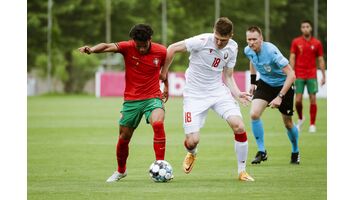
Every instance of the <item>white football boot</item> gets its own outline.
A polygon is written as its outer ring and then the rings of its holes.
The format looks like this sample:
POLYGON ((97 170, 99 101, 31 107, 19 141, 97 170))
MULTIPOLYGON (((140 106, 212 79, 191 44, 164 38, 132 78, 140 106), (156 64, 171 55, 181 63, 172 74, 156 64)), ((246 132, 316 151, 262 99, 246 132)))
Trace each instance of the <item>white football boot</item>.
POLYGON ((107 183, 111 183, 116 182, 123 178, 127 176, 127 172, 122 173, 124 174, 117 172, 119 171, 115 171, 112 176, 109 177, 106 181, 107 183))
POLYGON ((316 131, 316 126, 314 125, 310 125, 309 130, 310 133, 315 133, 316 131))

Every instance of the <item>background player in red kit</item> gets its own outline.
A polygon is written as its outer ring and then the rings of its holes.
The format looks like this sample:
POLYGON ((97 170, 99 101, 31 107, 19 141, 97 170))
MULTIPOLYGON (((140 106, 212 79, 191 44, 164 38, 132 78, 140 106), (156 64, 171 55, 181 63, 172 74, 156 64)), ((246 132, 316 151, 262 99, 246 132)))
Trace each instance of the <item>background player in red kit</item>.
POLYGON ((92 47, 84 46, 79 48, 80 52, 89 54, 92 53, 117 52, 123 55, 125 62, 125 76, 126 86, 124 94, 124 100, 123 107, 121 111, 121 115, 118 142, 116 148, 116 153, 118 168, 106 182, 114 182, 123 178, 127 175, 126 168, 126 163, 129 152, 129 143, 135 129, 145 114, 146 122, 151 124, 154 132, 154 148, 156 160, 164 160, 165 152, 165 134, 163 121, 165 112, 162 99, 168 98, 168 84, 166 80, 164 83, 165 85, 163 95, 160 89, 159 77, 161 68, 164 65, 166 56, 166 48, 159 44, 150 41, 153 31, 149 25, 141 24, 133 26, 129 34, 132 40, 114 43, 101 43, 92 47))
POLYGON ((301 28, 302 35, 298 37, 293 40, 291 46, 290 61, 290 65, 294 68, 296 76, 295 84, 296 88, 295 92, 296 94, 296 101, 295 105, 299 118, 297 126, 299 130, 305 119, 302 112, 303 107, 302 102, 304 87, 307 86, 307 90, 309 94, 310 102, 310 123, 309 132, 316 132, 316 128, 315 124, 317 111, 316 94, 318 91, 317 74, 317 70, 316 59, 322 72, 321 85, 324 85, 326 81, 325 72, 325 62, 323 56, 323 50, 321 42, 312 36, 312 25, 310 21, 306 20, 301 22, 301 28))

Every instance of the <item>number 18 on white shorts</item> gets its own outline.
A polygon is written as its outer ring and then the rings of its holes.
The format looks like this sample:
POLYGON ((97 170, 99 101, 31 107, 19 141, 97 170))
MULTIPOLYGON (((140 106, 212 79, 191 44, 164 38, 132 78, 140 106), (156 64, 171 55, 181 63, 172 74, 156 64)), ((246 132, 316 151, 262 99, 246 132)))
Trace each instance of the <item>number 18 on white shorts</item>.
POLYGON ((184 97, 183 108, 183 121, 185 134, 193 133, 194 132, 198 132, 204 125, 206 117, 210 108, 216 112, 219 116, 226 120, 231 116, 238 116, 242 117, 239 105, 230 94, 217 97, 202 98, 188 97, 184 97))

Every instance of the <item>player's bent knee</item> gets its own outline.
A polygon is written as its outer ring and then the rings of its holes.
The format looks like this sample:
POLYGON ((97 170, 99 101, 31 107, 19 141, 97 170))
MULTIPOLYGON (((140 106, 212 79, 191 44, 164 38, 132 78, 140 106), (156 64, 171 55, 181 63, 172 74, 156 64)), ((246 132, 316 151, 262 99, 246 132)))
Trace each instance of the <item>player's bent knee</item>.
POLYGON ((285 127, 288 129, 291 129, 294 125, 292 121, 289 121, 285 123, 285 127))
POLYGON ((119 138, 122 139, 128 140, 131 139, 132 135, 134 131, 134 128, 128 127, 120 126, 119 133, 119 138))
POLYGON ((258 120, 260 118, 260 114, 256 112, 251 111, 250 114, 252 120, 258 120))
POLYGON ((125 132, 120 132, 119 139, 130 140, 132 135, 125 132))
POLYGON ((245 128, 243 123, 238 123, 240 124, 236 124, 232 126, 233 132, 237 134, 245 132, 245 128))
POLYGON ((200 141, 191 139, 189 140, 185 140, 185 147, 188 149, 194 149, 197 145, 199 142, 200 141))
POLYGON ((192 149, 196 147, 199 142, 199 137, 195 135, 191 135, 191 136, 186 138, 185 141, 185 143, 188 149, 192 149))

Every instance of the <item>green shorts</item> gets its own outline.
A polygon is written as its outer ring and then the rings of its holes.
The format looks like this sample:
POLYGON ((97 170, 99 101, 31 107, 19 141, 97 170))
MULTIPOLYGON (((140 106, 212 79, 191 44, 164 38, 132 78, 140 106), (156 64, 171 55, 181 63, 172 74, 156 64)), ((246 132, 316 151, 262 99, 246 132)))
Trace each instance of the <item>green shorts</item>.
POLYGON ((314 94, 318 92, 318 83, 316 78, 314 79, 296 79, 295 84, 296 90, 295 88, 295 93, 298 94, 303 94, 304 92, 304 87, 307 86, 308 95, 309 94, 314 94))
POLYGON ((146 119, 146 123, 149 124, 149 119, 153 110, 157 109, 155 108, 160 108, 164 110, 164 106, 162 100, 158 98, 154 98, 150 99, 142 100, 126 101, 123 103, 123 107, 121 111, 121 117, 119 121, 119 124, 123 126, 136 128, 139 124, 144 113, 146 119))

